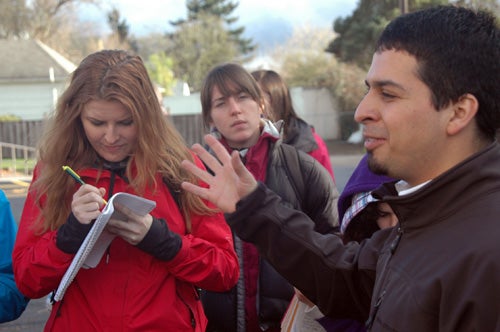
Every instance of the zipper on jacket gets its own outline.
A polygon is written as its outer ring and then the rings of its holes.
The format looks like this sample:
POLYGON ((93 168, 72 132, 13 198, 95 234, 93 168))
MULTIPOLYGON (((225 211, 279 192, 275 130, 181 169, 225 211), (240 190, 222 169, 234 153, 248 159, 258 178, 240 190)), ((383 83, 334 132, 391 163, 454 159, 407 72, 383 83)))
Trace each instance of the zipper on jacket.
POLYGON ((382 302, 384 296, 386 292, 386 290, 385 289, 379 297, 378 297, 377 301, 374 306, 373 312, 372 313, 368 319, 365 324, 365 327, 368 329, 366 330, 370 330, 372 326, 376 315, 382 302))
MULTIPOLYGON (((193 329, 196 327, 196 320, 195 315, 192 309, 180 293, 178 288, 177 281, 176 282, 176 293, 178 297, 184 304, 187 308, 189 312, 191 325, 193 329)), ((194 286, 193 285, 193 289, 195 292, 196 294, 196 290, 194 286)), ((199 300, 199 299, 200 298, 196 299, 199 300)))
POLYGON ((106 261, 105 261, 107 265, 109 263, 110 253, 110 245, 109 245, 106 250, 106 261))
POLYGON ((403 235, 403 231, 401 227, 402 226, 398 226, 398 230, 397 231, 398 233, 396 237, 393 241, 390 247, 390 251, 391 255, 393 255, 399 244, 402 236, 403 235))
MULTIPOLYGON (((378 311, 383 300, 385 294, 387 290, 387 288, 385 288, 377 299, 377 300, 373 308, 372 313, 369 317, 365 324, 366 329, 369 331, 371 328, 373 324, 378 311)), ((402 236, 404 232, 401 226, 402 225, 399 225, 397 231, 397 236, 392 242, 389 249, 390 251, 390 255, 391 255, 389 259, 390 260, 395 252, 401 240, 402 236)), ((387 269, 388 261, 384 269, 384 270, 387 269)))

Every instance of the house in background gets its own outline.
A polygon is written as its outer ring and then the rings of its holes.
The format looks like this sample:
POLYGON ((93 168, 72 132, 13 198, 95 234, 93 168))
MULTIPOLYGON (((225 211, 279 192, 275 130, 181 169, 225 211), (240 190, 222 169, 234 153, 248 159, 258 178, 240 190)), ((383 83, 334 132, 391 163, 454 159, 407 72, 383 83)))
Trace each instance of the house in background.
POLYGON ((54 109, 58 97, 65 88, 70 74, 76 69, 76 65, 51 48, 39 41, 27 39, 29 40, 0 40, 0 115, 14 115, 19 117, 23 120, 41 120, 54 109))

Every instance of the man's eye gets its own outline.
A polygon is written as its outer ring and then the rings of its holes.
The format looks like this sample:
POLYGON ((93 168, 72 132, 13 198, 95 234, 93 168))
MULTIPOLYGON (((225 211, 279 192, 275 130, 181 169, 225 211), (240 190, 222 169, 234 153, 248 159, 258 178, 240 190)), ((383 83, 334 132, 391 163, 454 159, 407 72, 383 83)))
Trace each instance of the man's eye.
POLYGON ((396 97, 396 96, 390 93, 386 92, 383 92, 381 93, 384 98, 391 99, 396 97))

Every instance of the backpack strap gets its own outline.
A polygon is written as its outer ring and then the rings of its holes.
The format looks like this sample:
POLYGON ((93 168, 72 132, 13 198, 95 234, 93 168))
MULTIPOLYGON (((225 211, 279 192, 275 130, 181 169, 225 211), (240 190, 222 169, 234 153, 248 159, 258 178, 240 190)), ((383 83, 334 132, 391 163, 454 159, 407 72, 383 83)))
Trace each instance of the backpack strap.
POLYGON ((184 214, 182 208, 182 203, 180 197, 181 191, 174 188, 172 185, 167 179, 163 178, 163 182, 167 187, 179 210, 182 216, 184 217, 186 229, 186 234, 192 233, 191 232, 191 225, 190 223, 184 214))
POLYGON ((284 162, 285 171, 295 192, 296 196, 299 200, 300 205, 302 208, 302 202, 304 202, 304 197, 306 189, 300 163, 298 150, 294 147, 287 144, 282 144, 280 141, 275 144, 278 144, 278 150, 281 158, 284 162))

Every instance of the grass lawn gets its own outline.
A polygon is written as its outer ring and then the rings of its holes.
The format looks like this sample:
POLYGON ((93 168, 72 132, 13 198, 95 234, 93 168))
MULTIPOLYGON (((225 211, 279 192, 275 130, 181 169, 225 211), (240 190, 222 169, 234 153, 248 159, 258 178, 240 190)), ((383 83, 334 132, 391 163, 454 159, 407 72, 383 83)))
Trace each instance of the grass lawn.
POLYGON ((31 174, 35 165, 36 161, 35 159, 29 159, 27 160, 18 158, 14 159, 10 159, 4 158, 0 160, 0 162, 1 170, 10 171, 14 171, 14 169, 19 173, 31 174))

